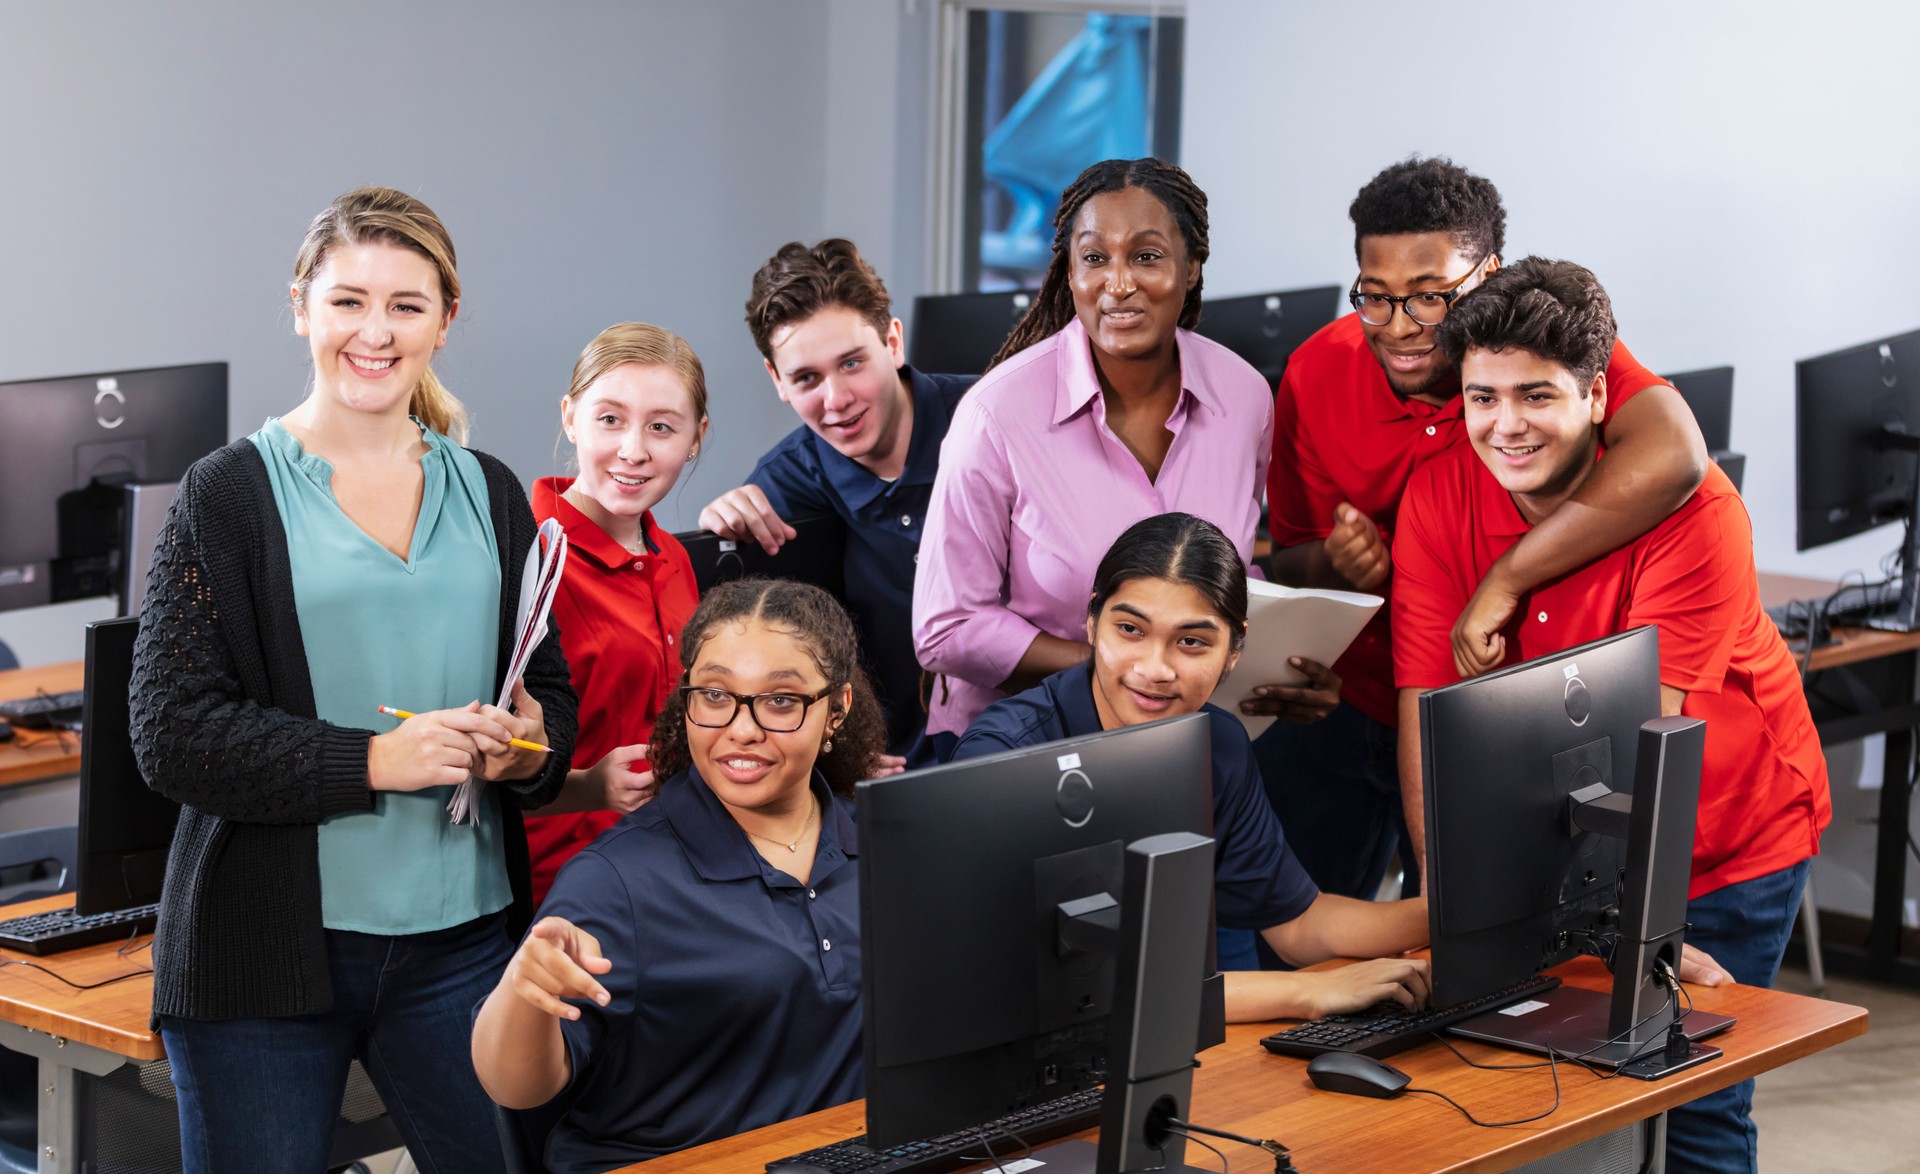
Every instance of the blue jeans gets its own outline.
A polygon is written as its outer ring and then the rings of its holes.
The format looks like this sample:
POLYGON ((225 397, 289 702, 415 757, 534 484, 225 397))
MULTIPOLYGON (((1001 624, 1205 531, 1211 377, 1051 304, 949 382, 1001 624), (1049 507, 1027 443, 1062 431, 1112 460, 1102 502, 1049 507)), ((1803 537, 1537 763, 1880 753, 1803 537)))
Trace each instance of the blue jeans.
MULTIPOLYGON (((1709 954, 1737 981, 1745 985, 1771 987, 1796 920, 1811 861, 1806 860, 1788 868, 1711 892, 1688 903, 1686 941, 1709 954)), ((1666 1160, 1668 1173, 1756 1171, 1757 1167, 1757 1130, 1750 1117, 1754 1081, 1748 1080, 1669 1111, 1666 1160)))
POLYGON ((469 1054, 472 1010, 496 983, 511 953, 502 912, 441 931, 395 937, 329 930, 326 934, 334 1006, 326 1013, 298 1017, 221 1020, 162 1019, 161 1028, 177 1092, 184 1168, 190 1174, 313 1174, 325 1168, 351 1058, 359 1057, 422 1174, 505 1171, 491 1103, 479 1085, 469 1054))
MULTIPOLYGON (((1396 852, 1409 842, 1399 790, 1396 731, 1343 702, 1328 717, 1306 726, 1277 721, 1252 744, 1268 797, 1281 823, 1291 849, 1322 891, 1372 900, 1396 852)), ((1403 889, 1405 896, 1418 895, 1420 877, 1409 867, 1403 889)), ((1410 847, 1401 858, 1412 863, 1410 847)))

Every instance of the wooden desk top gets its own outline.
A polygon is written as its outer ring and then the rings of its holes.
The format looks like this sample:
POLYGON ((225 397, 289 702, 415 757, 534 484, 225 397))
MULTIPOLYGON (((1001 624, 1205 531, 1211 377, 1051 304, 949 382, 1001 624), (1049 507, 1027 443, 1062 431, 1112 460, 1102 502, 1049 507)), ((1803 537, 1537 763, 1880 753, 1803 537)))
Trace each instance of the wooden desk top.
MULTIPOLYGON (((1817 671, 1920 649, 1920 633, 1889 632, 1863 628, 1842 627, 1834 629, 1835 642, 1814 651, 1809 664, 1809 671, 1817 671)), ((1762 606, 1773 607, 1797 600, 1820 600, 1832 593, 1838 585, 1828 580, 1762 572, 1759 576, 1762 606)))
MULTIPOLYGON (((68 732, 16 731, 13 740, 0 743, 0 786, 38 781, 78 772, 80 760, 79 736, 68 732)), ((54 693, 80 689, 83 685, 84 663, 76 661, 37 668, 0 671, 0 700, 34 696, 39 689, 54 693)))
MULTIPOLYGON (((33 962, 75 983, 88 984, 139 971, 141 976, 89 991, 77 991, 39 970, 17 965, 0 966, 0 1019, 142 1061, 162 1058, 165 1053, 160 1037, 148 1030, 152 999, 150 935, 142 934, 124 957, 119 952, 126 943, 107 943, 42 957, 0 949, 0 960, 33 962)), ((0 920, 72 905, 72 894, 0 907, 0 920)))
MULTIPOLYGON (((1724 1049, 1723 1057, 1663 1080, 1600 1079, 1569 1065, 1559 1065, 1561 1100, 1557 1112, 1534 1124, 1495 1129, 1472 1127, 1455 1109, 1432 1097, 1413 1095, 1382 1101, 1320 1091, 1310 1085, 1303 1060, 1270 1055, 1256 1042, 1275 1028, 1269 1024, 1229 1026, 1227 1042, 1202 1054, 1190 1119, 1209 1126, 1281 1141, 1302 1171, 1386 1172, 1503 1170, 1543 1157, 1867 1032, 1867 1012, 1862 1008, 1763 989, 1735 986, 1715 990, 1689 986, 1697 1008, 1737 1016, 1739 1023, 1710 1042, 1724 1049)), ((864 1103, 856 1102, 627 1168, 630 1174, 677 1174, 688 1171, 758 1172, 766 1162, 864 1132, 864 1103)), ((1544 1111, 1554 1103, 1548 1070, 1487 1071, 1470 1068, 1435 1041, 1391 1058, 1418 1086, 1447 1093, 1483 1120, 1511 1120, 1544 1111)), ((1609 977, 1597 960, 1583 957, 1558 971, 1570 985, 1607 989, 1609 977)), ((1527 1062, 1514 1052, 1462 1040, 1454 1045, 1483 1064, 1527 1062)), ((1234 1143, 1216 1142, 1237 1168, 1270 1169, 1271 1162, 1234 1143)), ((1189 1161, 1211 1166, 1212 1156, 1189 1148, 1189 1161)))

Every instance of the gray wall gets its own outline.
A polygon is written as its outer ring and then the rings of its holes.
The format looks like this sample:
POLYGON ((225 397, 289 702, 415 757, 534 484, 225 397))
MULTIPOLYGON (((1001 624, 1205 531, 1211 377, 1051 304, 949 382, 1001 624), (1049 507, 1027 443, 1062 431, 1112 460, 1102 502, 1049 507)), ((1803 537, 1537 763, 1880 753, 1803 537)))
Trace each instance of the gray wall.
POLYGON ((472 3, 242 5, 204 1, 176 4, 5 5, 0 18, 0 156, 9 159, 0 212, 0 379, 215 359, 233 364, 232 432, 243 435, 303 396, 308 355, 285 310, 288 271, 306 221, 342 189, 374 181, 423 197, 450 225, 467 294, 439 370, 474 416, 473 443, 502 457, 527 480, 554 470, 558 399, 581 345, 611 321, 643 318, 686 334, 705 361, 714 398, 714 434, 699 466, 661 509, 669 525, 689 524, 709 492, 734 482, 792 418, 770 395, 740 318, 748 275, 778 242, 821 231, 826 187, 828 0, 530 4, 472 3))
POLYGON ((1351 280, 1354 266, 1346 207, 1357 188, 1382 167, 1413 152, 1446 154, 1498 183, 1509 211, 1508 257, 1538 252, 1591 266, 1612 293, 1625 341, 1655 371, 1735 365, 1734 447, 1749 453, 1746 488, 1761 568, 1832 576, 1876 563, 1899 539, 1895 527, 1801 556, 1793 551, 1793 360, 1920 326, 1920 131, 1914 127, 1914 47, 1920 43, 1920 5, 1747 2, 1545 5, 1506 0, 1385 10, 1365 5, 1272 4, 1266 0, 1189 0, 1184 161, 1212 199, 1214 252, 1207 289, 1226 293, 1351 280))

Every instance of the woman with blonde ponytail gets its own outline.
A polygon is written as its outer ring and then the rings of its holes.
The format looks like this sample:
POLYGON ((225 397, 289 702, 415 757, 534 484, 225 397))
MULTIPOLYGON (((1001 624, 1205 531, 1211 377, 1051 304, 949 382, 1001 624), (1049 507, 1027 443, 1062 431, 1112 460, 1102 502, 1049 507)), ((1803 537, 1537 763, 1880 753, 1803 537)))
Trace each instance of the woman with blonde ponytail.
POLYGON ((496 459, 464 448, 465 412, 430 369, 460 306, 454 251, 444 225, 426 205, 395 189, 368 187, 342 194, 310 224, 289 290, 295 333, 306 339, 314 367, 308 395, 297 407, 190 468, 157 546, 136 653, 132 722, 136 753, 148 784, 182 804, 154 937, 154 1013, 172 1062, 186 1171, 323 1171, 350 1060, 361 1059, 421 1172, 502 1170, 490 1105, 465 1057, 469 1012, 496 980, 531 912, 521 809, 549 802, 563 785, 577 711, 556 634, 538 647, 506 710, 495 706, 511 653, 522 563, 534 539, 534 519, 518 479, 496 459), (476 821, 454 825, 445 811, 452 787, 471 777, 486 782, 476 821), (383 705, 417 712, 398 724, 375 713, 383 705))

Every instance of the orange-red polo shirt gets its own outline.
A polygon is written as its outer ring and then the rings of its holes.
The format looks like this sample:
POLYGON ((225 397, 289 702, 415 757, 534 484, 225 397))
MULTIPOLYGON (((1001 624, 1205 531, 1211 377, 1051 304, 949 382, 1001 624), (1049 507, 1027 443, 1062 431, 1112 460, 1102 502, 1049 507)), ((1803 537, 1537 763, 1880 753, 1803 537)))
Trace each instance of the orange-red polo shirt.
MULTIPOLYGON (((1683 712, 1708 723, 1689 898, 1778 871, 1817 853, 1819 834, 1832 818, 1826 766, 1793 658, 1760 604, 1749 516, 1732 484, 1715 465, 1698 492, 1650 533, 1528 595, 1505 630, 1508 663, 1564 650, 1641 624, 1658 626, 1661 683, 1687 693, 1683 712)), ((1415 471, 1399 512, 1392 611, 1398 684, 1429 689, 1456 682, 1450 634, 1455 618, 1494 561, 1530 528, 1515 504, 1470 446, 1465 445, 1415 471)))
MULTIPOLYGON (((1411 474, 1423 461, 1466 444, 1460 396, 1441 406, 1397 397, 1365 339, 1357 314, 1347 314, 1317 332, 1293 352, 1278 388, 1268 485, 1269 531, 1278 549, 1324 538, 1332 531, 1336 506, 1349 501, 1373 520, 1390 546, 1393 542, 1397 510, 1411 474)), ((1343 698, 1380 723, 1398 725, 1388 607, 1380 610, 1334 667, 1343 679, 1343 698)), ((1607 372, 1607 420, 1631 395, 1663 381, 1641 365, 1617 342, 1607 372)), ((1393 591, 1391 579, 1382 591, 1393 591)))
MULTIPOLYGON (((614 748, 648 741, 656 718, 680 679, 678 636, 697 605, 697 587, 686 551, 673 535, 658 528, 649 512, 642 522, 650 553, 634 555, 562 497, 572 478, 544 478, 535 483, 532 502, 536 519, 558 518, 569 539, 568 559, 552 605, 579 705, 579 727, 571 768, 588 769, 614 748)), ((535 903, 543 901, 561 865, 621 817, 614 811, 529 816, 526 821, 535 903)))

